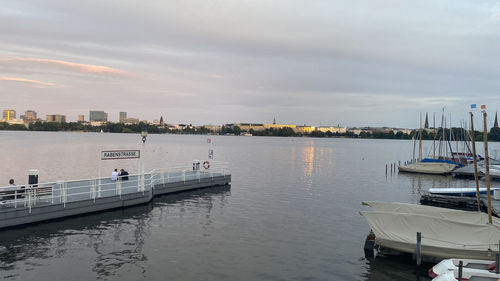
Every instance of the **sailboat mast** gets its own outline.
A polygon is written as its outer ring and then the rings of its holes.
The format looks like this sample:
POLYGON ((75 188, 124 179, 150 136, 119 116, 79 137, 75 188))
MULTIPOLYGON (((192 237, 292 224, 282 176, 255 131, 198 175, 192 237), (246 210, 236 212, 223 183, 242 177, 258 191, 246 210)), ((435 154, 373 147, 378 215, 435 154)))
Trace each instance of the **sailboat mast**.
POLYGON ((487 186, 488 202, 488 209, 489 223, 492 224, 491 202, 490 183, 489 159, 488 152, 488 143, 487 136, 488 132, 487 127, 487 114, 485 109, 485 107, 483 111, 484 127, 484 137, 485 157, 486 177, 487 186))
POLYGON ((413 141, 413 153, 412 162, 415 162, 415 158, 416 142, 416 135, 415 135, 412 137, 413 141))
POLYGON ((436 159, 436 143, 435 145, 436 137, 436 128, 435 115, 435 111, 433 114, 433 123, 434 131, 433 148, 433 159, 436 159))
POLYGON ((422 125, 422 115, 420 112, 420 132, 419 149, 419 162, 423 161, 422 160, 422 132, 423 134, 422 125))
POLYGON ((479 187, 478 176, 477 160, 476 153, 475 138, 474 131, 473 114, 474 113, 470 112, 471 122, 471 135, 473 151, 474 170, 474 174, 476 185, 476 194, 478 202, 478 210, 480 213, 480 208, 481 204, 479 187))

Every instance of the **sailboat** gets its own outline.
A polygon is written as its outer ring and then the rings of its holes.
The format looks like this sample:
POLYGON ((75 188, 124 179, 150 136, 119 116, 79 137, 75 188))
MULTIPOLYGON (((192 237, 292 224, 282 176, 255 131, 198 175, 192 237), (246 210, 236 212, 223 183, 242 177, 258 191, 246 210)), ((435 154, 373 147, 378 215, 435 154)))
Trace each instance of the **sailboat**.
MULTIPOLYGON (((461 258, 487 260, 494 260, 499 251, 500 229, 499 219, 493 219, 491 212, 491 190, 489 178, 489 165, 486 122, 486 113, 484 110, 484 132, 485 156, 488 202, 488 215, 479 212, 470 212, 419 205, 399 203, 379 203, 369 202, 364 204, 372 207, 374 211, 361 211, 360 214, 365 217, 373 233, 375 246, 408 253, 417 253, 417 244, 420 243, 418 247, 422 256, 438 259, 449 258, 461 258)), ((479 187, 476 176, 476 183, 477 193, 479 193, 479 187)), ((474 153, 476 153, 474 144, 474 153)))
MULTIPOLYGON (((459 164, 448 159, 441 157, 436 157, 436 147, 435 142, 436 138, 435 117, 434 120, 434 140, 433 145, 434 149, 433 158, 422 158, 422 136, 423 134, 422 121, 420 116, 419 142, 419 157, 416 162, 411 162, 406 165, 398 167, 399 172, 419 173, 426 174, 435 174, 442 175, 451 173, 459 164)), ((416 139, 414 139, 414 155, 415 153, 415 145, 416 139)), ((445 136, 444 131, 443 127, 443 136, 445 136)))

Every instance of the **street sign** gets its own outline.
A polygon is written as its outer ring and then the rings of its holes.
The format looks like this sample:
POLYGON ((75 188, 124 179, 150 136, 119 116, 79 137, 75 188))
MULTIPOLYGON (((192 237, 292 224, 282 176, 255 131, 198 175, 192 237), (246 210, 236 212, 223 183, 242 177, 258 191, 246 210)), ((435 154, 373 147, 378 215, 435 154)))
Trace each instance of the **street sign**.
POLYGON ((117 150, 113 151, 101 151, 101 160, 110 160, 123 159, 127 159, 140 158, 140 150, 117 150))

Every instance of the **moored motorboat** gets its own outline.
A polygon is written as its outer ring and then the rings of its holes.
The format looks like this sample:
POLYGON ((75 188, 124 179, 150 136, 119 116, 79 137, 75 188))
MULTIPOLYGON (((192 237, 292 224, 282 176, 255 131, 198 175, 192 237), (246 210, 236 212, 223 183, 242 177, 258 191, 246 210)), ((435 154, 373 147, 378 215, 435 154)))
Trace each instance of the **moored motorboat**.
POLYGON ((497 225, 463 222, 458 219, 451 219, 443 218, 438 215, 430 215, 377 211, 362 211, 360 213, 364 216, 375 236, 375 244, 382 247, 406 253, 415 253, 416 249, 416 241, 417 233, 421 232, 421 254, 426 257, 443 259, 444 258, 464 258, 493 260, 498 252, 498 241, 500 237, 500 229, 497 225))
POLYGON ((458 272, 459 268, 459 263, 462 262, 462 272, 494 272, 496 264, 497 263, 490 260, 484 260, 462 259, 445 259, 440 262, 432 267, 428 272, 429 276, 433 278, 446 273, 456 271, 458 272))
MULTIPOLYGON (((435 195, 439 195, 456 196, 465 197, 472 197, 476 196, 477 190, 476 188, 431 188, 427 191, 431 194, 435 195)), ((483 195, 487 194, 487 188, 479 188, 479 193, 483 195)), ((494 190, 498 190, 500 188, 490 188, 490 194, 493 195, 494 190)))
MULTIPOLYGON (((497 274, 485 271, 477 272, 479 271, 470 272, 472 271, 465 271, 463 272, 462 273, 462 280, 476 281, 496 281, 500 278, 500 274, 497 274)), ((431 280, 434 281, 455 281, 459 280, 458 271, 451 271, 446 273, 438 275, 438 276, 431 280)))

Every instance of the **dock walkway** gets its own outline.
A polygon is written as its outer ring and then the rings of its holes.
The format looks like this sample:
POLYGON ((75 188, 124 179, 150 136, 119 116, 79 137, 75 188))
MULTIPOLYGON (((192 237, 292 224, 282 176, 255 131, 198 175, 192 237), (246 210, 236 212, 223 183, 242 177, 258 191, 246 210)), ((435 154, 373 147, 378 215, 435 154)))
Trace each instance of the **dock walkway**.
POLYGON ((213 162, 209 169, 193 170, 191 166, 156 169, 143 175, 130 175, 128 180, 111 181, 111 178, 90 179, 42 183, 30 186, 0 187, 0 229, 25 224, 89 213, 130 206, 150 202, 154 196, 214 186, 231 184, 231 176, 227 163, 213 162))

